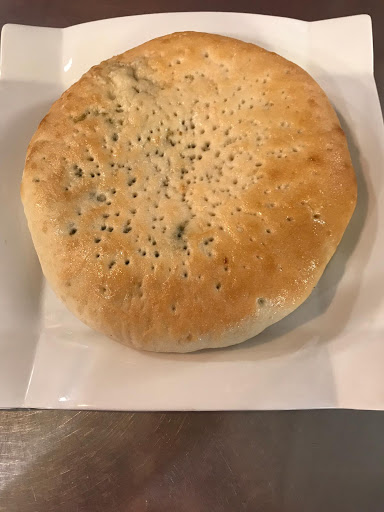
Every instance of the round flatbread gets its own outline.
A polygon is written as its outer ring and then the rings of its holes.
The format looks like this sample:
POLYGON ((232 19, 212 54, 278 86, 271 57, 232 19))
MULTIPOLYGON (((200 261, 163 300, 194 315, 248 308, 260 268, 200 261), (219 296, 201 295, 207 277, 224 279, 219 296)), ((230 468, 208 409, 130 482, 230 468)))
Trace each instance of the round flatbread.
POLYGON ((188 32, 158 38, 95 66, 63 94, 42 121, 29 146, 22 184, 22 197, 29 226, 45 277, 70 310, 88 325, 125 344, 146 350, 184 352, 241 343, 292 312, 308 297, 335 251, 356 204, 356 183, 345 137, 336 115, 323 91, 307 73, 296 65, 257 46, 217 35, 188 32))

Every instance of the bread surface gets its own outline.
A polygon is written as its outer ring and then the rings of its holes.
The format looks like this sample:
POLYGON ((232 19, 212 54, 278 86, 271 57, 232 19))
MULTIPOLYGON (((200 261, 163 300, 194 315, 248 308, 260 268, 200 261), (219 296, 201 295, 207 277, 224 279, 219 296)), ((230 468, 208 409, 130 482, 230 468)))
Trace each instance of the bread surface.
POLYGON ((146 350, 185 352, 240 343, 292 312, 308 297, 335 251, 356 204, 356 183, 346 140, 335 112, 319 85, 300 67, 257 46, 217 35, 188 32, 158 38, 95 66, 63 94, 42 121, 29 145, 22 184, 22 198, 31 233, 46 279, 71 311, 88 325, 125 344, 146 350))

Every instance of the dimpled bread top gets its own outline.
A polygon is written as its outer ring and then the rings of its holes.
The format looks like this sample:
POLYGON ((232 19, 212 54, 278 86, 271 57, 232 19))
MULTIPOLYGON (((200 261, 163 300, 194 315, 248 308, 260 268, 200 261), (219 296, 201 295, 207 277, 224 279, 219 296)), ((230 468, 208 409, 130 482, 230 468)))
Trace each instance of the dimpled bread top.
POLYGON ((54 104, 33 137, 28 150, 22 186, 22 196, 29 227, 45 275, 58 296, 83 322, 123 343, 146 350, 183 352, 235 344, 251 337, 297 308, 309 295, 335 251, 356 205, 356 184, 346 140, 335 113, 323 91, 305 71, 281 57, 252 44, 216 35, 188 32, 158 38, 93 67, 54 104))

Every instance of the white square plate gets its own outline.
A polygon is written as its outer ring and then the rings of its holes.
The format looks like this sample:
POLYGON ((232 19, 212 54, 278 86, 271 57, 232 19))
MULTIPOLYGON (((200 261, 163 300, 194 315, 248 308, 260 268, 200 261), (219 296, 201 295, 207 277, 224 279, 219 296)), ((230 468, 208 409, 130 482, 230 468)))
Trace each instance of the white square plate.
POLYGON ((92 408, 100 409, 153 410, 276 409, 338 407, 384 409, 384 302, 383 298, 384 204, 382 177, 384 154, 384 130, 373 74, 372 38, 370 17, 360 16, 309 23, 288 19, 246 14, 220 13, 175 13, 137 16, 93 22, 60 30, 6 24, 2 31, 0 95, 0 240, 1 244, 0 261, 0 407, 92 408), (303 67, 320 83, 336 108, 348 137, 359 186, 358 206, 337 253, 308 301, 294 313, 254 339, 233 348, 183 355, 140 353, 112 342, 83 325, 57 300, 43 278, 26 226, 19 195, 19 188, 27 144, 39 121, 59 94, 82 75, 91 65, 154 37, 180 30, 194 30, 218 33, 253 42, 279 53, 303 67))

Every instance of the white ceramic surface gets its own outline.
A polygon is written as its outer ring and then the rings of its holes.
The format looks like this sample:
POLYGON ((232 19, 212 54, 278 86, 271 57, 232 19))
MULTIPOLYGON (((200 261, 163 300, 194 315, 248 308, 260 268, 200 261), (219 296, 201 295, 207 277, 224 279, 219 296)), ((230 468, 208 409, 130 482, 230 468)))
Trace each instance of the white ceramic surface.
POLYGON ((287 19, 245 14, 221 13, 179 13, 137 16, 99 21, 62 29, 52 29, 7 25, 2 30, 0 96, 0 245, 0 407, 88 408, 136 410, 223 409, 274 409, 340 407, 384 409, 384 301, 383 296, 384 204, 382 178, 384 155, 384 130, 373 74, 371 21, 368 15, 310 23, 287 19), (305 68, 322 86, 335 106, 348 137, 359 185, 358 207, 337 253, 308 301, 294 313, 254 339, 233 348, 183 355, 140 353, 112 342, 83 325, 58 301, 44 280, 28 233, 19 197, 19 187, 27 144, 34 130, 54 99, 93 64, 156 36, 180 30, 199 30, 237 37, 274 50, 305 68))

